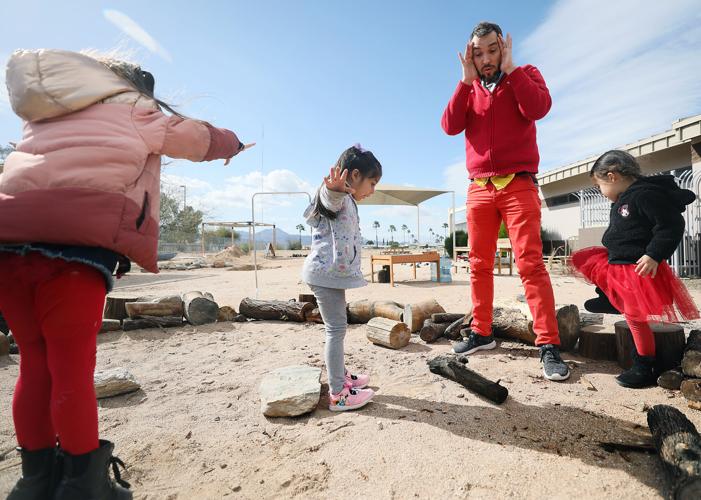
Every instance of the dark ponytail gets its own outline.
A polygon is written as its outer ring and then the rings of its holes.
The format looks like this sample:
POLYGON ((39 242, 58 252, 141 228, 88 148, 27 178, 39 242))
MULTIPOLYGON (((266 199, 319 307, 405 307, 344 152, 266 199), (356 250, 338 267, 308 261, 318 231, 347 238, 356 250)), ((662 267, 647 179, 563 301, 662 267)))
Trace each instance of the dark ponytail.
POLYGON ((601 179, 605 179, 608 173, 617 173, 624 177, 639 179, 644 176, 637 161, 632 155, 625 151, 617 150, 611 150, 600 156, 595 162, 590 172, 590 177, 595 177, 601 179))

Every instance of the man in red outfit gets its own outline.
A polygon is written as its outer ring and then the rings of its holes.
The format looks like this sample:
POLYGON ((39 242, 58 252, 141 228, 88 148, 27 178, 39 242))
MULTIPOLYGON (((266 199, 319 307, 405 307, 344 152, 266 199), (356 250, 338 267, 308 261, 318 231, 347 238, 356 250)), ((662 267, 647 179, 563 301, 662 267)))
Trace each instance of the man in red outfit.
POLYGON ((529 307, 533 317, 533 326, 545 377, 550 380, 566 380, 570 371, 559 355, 559 337, 552 286, 542 258, 541 223, 541 205, 535 175, 538 171, 539 155, 537 146, 535 121, 544 117, 552 106, 549 91, 538 69, 531 65, 517 66, 512 61, 512 41, 509 34, 504 40, 500 27, 492 23, 482 22, 476 26, 463 54, 459 53, 463 76, 442 117, 442 127, 448 135, 465 134, 467 168, 470 179, 467 204, 467 223, 470 246, 471 290, 473 309, 473 321, 468 336, 452 348, 455 353, 470 353, 497 347, 492 332, 494 286, 493 271, 498 233, 502 220, 506 225, 529 307))

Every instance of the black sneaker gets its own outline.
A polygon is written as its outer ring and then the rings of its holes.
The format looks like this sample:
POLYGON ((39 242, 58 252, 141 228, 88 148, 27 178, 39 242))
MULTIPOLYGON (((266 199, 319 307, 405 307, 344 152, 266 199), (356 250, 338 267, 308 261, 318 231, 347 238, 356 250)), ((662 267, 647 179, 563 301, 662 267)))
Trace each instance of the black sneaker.
POLYGON ((493 335, 484 336, 470 330, 470 334, 461 341, 454 344, 452 350, 456 354, 471 354, 480 350, 490 350, 496 348, 497 345, 493 335))
POLYGON ((632 354, 633 364, 630 368, 616 377, 616 382, 620 385, 627 388, 643 388, 657 385, 657 376, 656 361, 654 356, 640 356, 634 348, 632 354))
POLYGON ((570 375, 569 366, 562 360, 558 347, 552 344, 547 344, 540 346, 540 359, 543 366, 543 374, 546 379, 556 381, 560 381, 568 379, 570 375))
POLYGON ((592 313, 618 314, 622 313, 611 304, 609 299, 603 291, 597 286, 595 290, 599 297, 585 301, 584 306, 586 310, 592 313))

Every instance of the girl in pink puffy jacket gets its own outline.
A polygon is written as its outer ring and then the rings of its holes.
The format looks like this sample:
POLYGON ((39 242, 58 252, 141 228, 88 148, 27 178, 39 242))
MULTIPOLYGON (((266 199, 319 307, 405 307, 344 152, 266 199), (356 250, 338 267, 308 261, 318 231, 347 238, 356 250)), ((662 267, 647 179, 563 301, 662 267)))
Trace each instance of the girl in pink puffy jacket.
POLYGON ((6 160, 0 179, 0 308, 20 348, 20 372, 13 399, 13 415, 22 462, 22 475, 8 499, 132 498, 128 485, 117 476, 117 484, 107 476, 114 444, 98 438, 97 409, 93 382, 97 333, 101 325, 105 296, 112 286, 112 274, 119 263, 135 262, 148 271, 157 272, 157 254, 161 155, 197 161, 228 160, 250 146, 242 144, 233 132, 184 117, 154 97, 154 77, 132 63, 61 50, 16 51, 11 57, 5 75, 12 109, 24 120, 23 138, 6 160))

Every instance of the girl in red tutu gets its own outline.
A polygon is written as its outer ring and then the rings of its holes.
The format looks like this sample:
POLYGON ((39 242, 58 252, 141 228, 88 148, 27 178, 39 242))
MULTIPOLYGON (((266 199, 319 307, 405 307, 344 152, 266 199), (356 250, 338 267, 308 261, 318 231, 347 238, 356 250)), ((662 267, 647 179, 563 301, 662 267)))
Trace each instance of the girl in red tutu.
POLYGON ((586 279, 596 285, 614 308, 623 313, 633 336, 635 346, 632 367, 615 378, 623 387, 640 388, 655 385, 657 376, 654 337, 648 321, 677 321, 698 318, 699 312, 685 287, 672 271, 666 261, 675 251, 683 236, 685 223, 682 215, 686 206, 696 199, 695 193, 678 187, 672 175, 645 177, 634 157, 625 151, 612 150, 598 158, 589 175, 605 197, 612 201, 609 225, 602 238, 603 247, 591 247, 575 253, 572 257, 572 264, 586 279))

